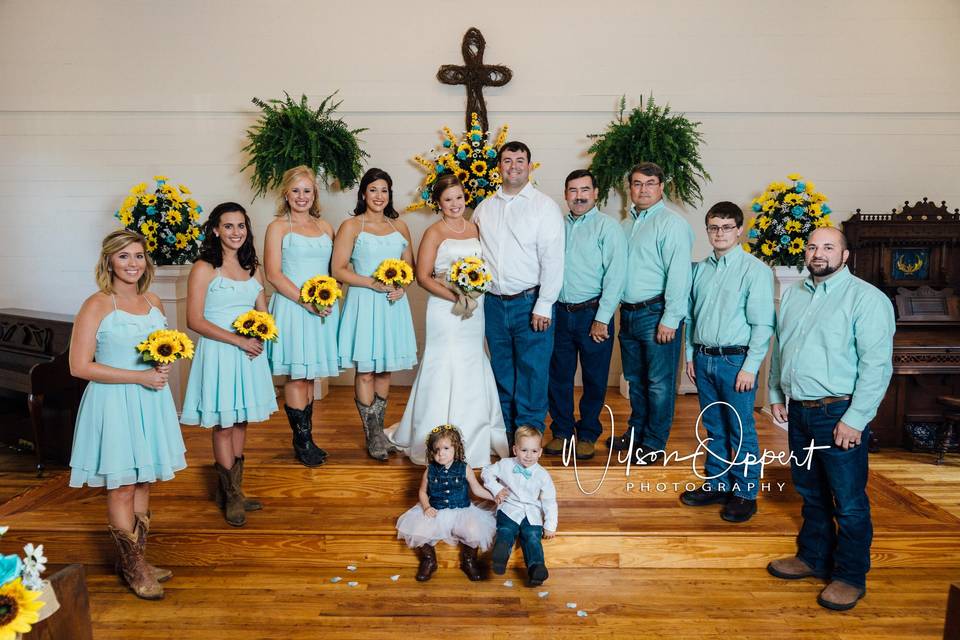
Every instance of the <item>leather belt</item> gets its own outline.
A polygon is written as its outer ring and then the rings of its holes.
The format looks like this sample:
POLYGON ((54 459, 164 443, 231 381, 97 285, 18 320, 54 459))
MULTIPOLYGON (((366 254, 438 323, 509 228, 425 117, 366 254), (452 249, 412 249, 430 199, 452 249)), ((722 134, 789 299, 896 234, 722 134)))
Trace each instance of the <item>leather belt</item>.
POLYGON ((600 296, 578 303, 571 303, 557 302, 558 306, 567 312, 574 312, 590 308, 598 308, 600 303, 600 296))
POLYGON ((845 396, 828 397, 812 400, 797 400, 792 402, 796 402, 805 408, 819 408, 823 406, 839 402, 847 401, 851 399, 851 395, 843 395, 845 396))
POLYGON ((745 355, 748 351, 748 346, 742 346, 710 347, 698 344, 694 344, 695 351, 706 355, 714 356, 737 355, 745 355))
POLYGON ((515 294, 505 294, 501 295, 490 293, 488 291, 488 295, 491 295, 502 300, 512 300, 523 296, 527 294, 538 294, 539 286, 535 286, 515 294))
POLYGON ((640 310, 655 304, 665 302, 665 298, 663 294, 661 294, 650 299, 635 303, 621 302, 621 309, 629 311, 633 311, 640 310))

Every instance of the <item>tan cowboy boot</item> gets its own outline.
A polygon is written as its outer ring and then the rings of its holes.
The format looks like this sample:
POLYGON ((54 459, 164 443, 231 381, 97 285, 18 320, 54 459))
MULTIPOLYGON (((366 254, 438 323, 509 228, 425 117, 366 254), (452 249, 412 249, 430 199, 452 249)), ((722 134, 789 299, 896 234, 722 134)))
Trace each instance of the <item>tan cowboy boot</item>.
POLYGON ((246 497, 242 487, 243 479, 245 456, 240 456, 235 458, 234 467, 238 467, 238 487, 240 491, 241 498, 243 499, 244 510, 248 512, 262 510, 263 506, 260 501, 246 497))
MULTIPOLYGON (((145 547, 150 527, 150 522, 151 514, 149 510, 145 513, 135 513, 135 527, 134 531, 137 533, 138 543, 139 547, 145 558, 145 547)), ((172 571, 154 566, 148 562, 147 565, 153 573, 158 582, 166 582, 172 578, 172 571)))
POLYGON ((238 527, 246 525, 246 519, 243 501, 237 482, 237 474, 239 470, 236 464, 229 470, 215 462, 214 467, 218 474, 218 478, 223 496, 223 511, 226 522, 232 526, 238 527))
POLYGON ((117 546, 120 559, 122 578, 137 597, 149 600, 158 600, 164 597, 163 587, 159 583, 145 561, 135 532, 130 532, 111 526, 107 526, 117 546))

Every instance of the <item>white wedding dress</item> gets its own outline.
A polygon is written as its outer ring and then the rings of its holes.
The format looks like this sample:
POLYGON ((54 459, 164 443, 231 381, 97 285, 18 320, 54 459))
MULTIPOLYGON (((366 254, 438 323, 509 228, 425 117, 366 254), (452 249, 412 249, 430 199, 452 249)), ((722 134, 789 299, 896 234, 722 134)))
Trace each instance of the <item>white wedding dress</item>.
MULTIPOLYGON (((497 389, 490 362, 484 350, 484 321, 482 296, 471 318, 465 319, 452 313, 453 302, 431 295, 427 304, 425 350, 401 421, 386 430, 387 437, 414 462, 424 466, 427 462, 426 439, 434 427, 444 424, 454 425, 463 436, 466 462, 473 469, 491 464, 491 452, 505 458, 509 452, 497 389)), ((446 239, 439 245, 434 266, 434 273, 448 272, 454 262, 468 255, 481 256, 481 246, 478 239, 446 239)))

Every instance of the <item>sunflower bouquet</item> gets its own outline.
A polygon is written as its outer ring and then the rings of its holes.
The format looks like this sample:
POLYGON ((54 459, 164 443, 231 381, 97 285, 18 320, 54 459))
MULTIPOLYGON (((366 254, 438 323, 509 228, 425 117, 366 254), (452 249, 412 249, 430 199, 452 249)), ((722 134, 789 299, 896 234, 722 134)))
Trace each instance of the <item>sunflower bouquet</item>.
POLYGON ((405 287, 412 283, 413 279, 413 268, 402 259, 396 259, 390 258, 384 260, 378 267, 373 275, 374 279, 384 284, 395 287, 405 287))
POLYGON ((305 281, 300 290, 300 297, 301 301, 312 304, 319 311, 332 307, 338 298, 343 298, 343 293, 338 282, 332 277, 324 275, 318 275, 305 281))
POLYGON ((141 353, 144 361, 150 363, 169 364, 181 358, 192 359, 194 354, 194 344, 186 334, 176 330, 166 329, 161 329, 151 333, 145 340, 136 345, 137 351, 141 353))
MULTIPOLYGON (((451 173, 457 175, 464 187, 466 206, 475 209, 485 198, 494 194, 502 181, 497 165, 498 150, 506 141, 509 128, 505 124, 501 129, 494 143, 489 143, 489 133, 482 130, 477 113, 471 113, 471 127, 459 140, 447 126, 442 129, 444 137, 441 148, 432 150, 428 154, 415 156, 413 160, 425 170, 426 175, 420 187, 418 200, 406 207, 407 212, 427 207, 436 211, 439 205, 431 200, 431 186, 440 176, 451 173)), ((540 165, 536 163, 531 167, 535 168, 540 165)))
POLYGON ((476 256, 466 256, 452 263, 446 277, 446 284, 458 297, 451 311, 454 315, 458 315, 465 319, 470 318, 478 305, 477 299, 486 292, 492 279, 492 275, 489 269, 482 259, 476 256))
POLYGON ((811 231, 816 228, 831 226, 830 209, 825 195, 815 190, 814 183, 804 180, 800 174, 792 173, 787 176, 793 185, 778 181, 770 183, 762 194, 750 203, 756 216, 748 223, 748 238, 743 248, 773 266, 795 266, 799 270, 803 269, 805 243, 811 231))
POLYGON ((197 258, 203 237, 199 223, 203 208, 190 196, 191 192, 185 185, 171 186, 166 176, 158 175, 153 177, 157 186, 153 192, 149 192, 147 184, 143 182, 131 188, 128 195, 114 215, 122 227, 142 234, 146 240, 146 249, 156 265, 180 265, 192 262, 197 258))
POLYGON ((239 335, 257 338, 262 341, 273 340, 277 340, 278 332, 275 321, 272 315, 266 312, 251 310, 242 314, 236 318, 232 325, 239 335))
MULTIPOLYGON (((33 625, 55 613, 59 606, 50 583, 41 579, 40 575, 46 568, 47 559, 43 554, 43 545, 35 546, 30 542, 24 548, 23 558, 17 555, 0 555, 0 640, 16 638, 21 634, 29 633, 33 625)), ((0 538, 6 533, 9 527, 0 527, 0 538)))

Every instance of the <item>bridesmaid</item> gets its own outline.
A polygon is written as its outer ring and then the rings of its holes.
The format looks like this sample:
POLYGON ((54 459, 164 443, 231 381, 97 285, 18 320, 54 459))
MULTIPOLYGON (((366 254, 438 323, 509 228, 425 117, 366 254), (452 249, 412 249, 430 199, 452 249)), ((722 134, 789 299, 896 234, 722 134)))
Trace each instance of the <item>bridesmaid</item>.
POLYGON ((312 422, 314 379, 338 375, 340 371, 337 350, 337 331, 339 320, 339 309, 336 305, 318 312, 313 305, 300 301, 300 288, 306 280, 317 275, 329 275, 334 233, 332 226, 320 217, 319 204, 316 195, 316 174, 309 167, 302 165, 285 171, 280 187, 281 195, 276 219, 269 224, 266 232, 264 265, 267 279, 277 292, 271 296, 270 309, 278 325, 279 339, 266 345, 273 375, 289 377, 284 386, 285 411, 293 433, 293 447, 297 459, 308 468, 322 464, 328 454, 312 440, 312 422))
POLYGON ((189 377, 181 418, 183 424, 211 427, 216 471, 219 478, 216 498, 228 524, 242 527, 246 522, 245 512, 263 508, 258 501, 246 499, 243 492, 244 447, 247 422, 264 422, 277 408, 270 370, 263 344, 259 339, 235 334, 231 326, 236 317, 251 309, 266 310, 265 296, 249 218, 244 208, 237 203, 227 202, 216 205, 205 224, 200 256, 188 276, 187 321, 189 328, 200 335, 189 377))
POLYGON ((160 583, 172 577, 172 572, 147 564, 144 553, 149 524, 149 488, 152 481, 173 479, 174 472, 185 468, 184 447, 175 406, 167 381, 171 365, 151 366, 144 362, 135 347, 154 331, 167 327, 160 300, 148 290, 155 268, 145 249, 145 238, 134 232, 124 229, 113 231, 104 239, 95 273, 99 291, 85 300, 74 322, 69 358, 72 376, 89 381, 79 407, 72 449, 70 487, 106 487, 109 530, 117 546, 119 555, 118 571, 137 597, 154 600, 164 596, 160 583))
POLYGON ((403 288, 392 288, 377 281, 371 276, 384 259, 401 258, 414 267, 410 232, 393 206, 392 179, 385 171, 372 167, 362 177, 353 216, 342 223, 335 238, 331 268, 335 279, 350 285, 344 301, 338 337, 339 354, 343 366, 356 367, 355 387, 356 403, 362 421, 368 454, 377 460, 387 460, 390 452, 398 450, 387 439, 383 430, 391 372, 413 368, 416 363, 416 342, 409 305, 403 288))

